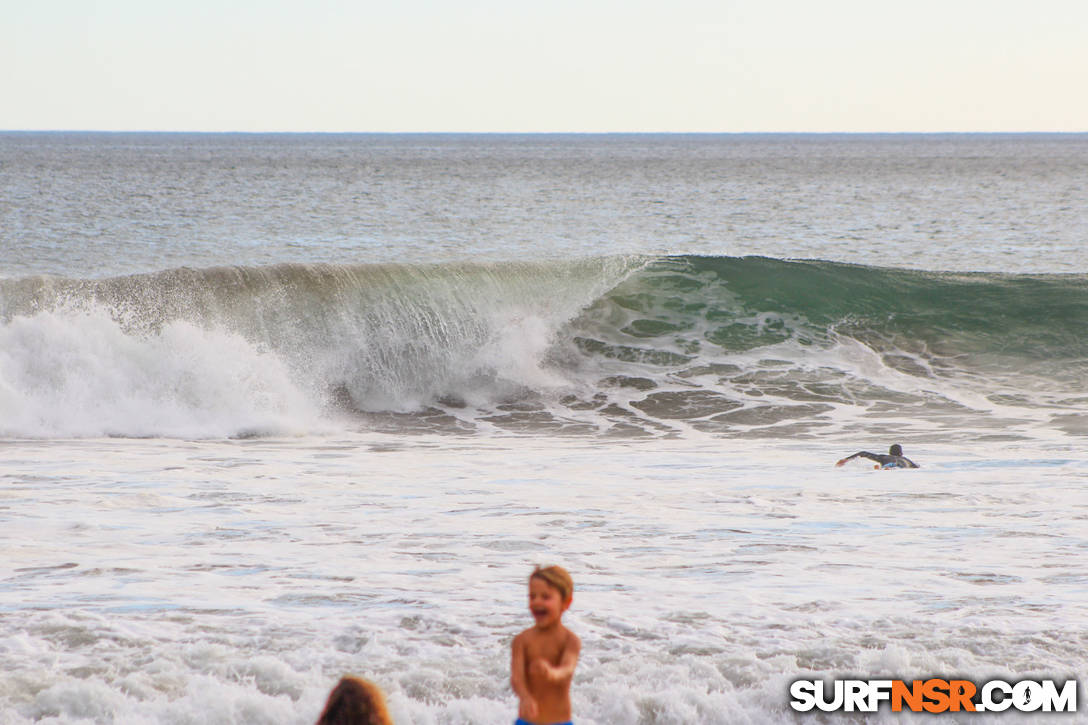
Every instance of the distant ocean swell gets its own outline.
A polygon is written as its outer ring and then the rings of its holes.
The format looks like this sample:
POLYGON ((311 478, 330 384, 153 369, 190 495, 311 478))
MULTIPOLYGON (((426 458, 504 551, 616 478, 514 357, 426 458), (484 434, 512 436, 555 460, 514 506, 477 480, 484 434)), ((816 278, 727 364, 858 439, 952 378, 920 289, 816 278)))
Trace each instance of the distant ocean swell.
POLYGON ((1007 440, 1023 437, 1088 434, 1080 414, 1088 403, 1088 276, 942 273, 751 257, 635 256, 560 262, 435 265, 291 265, 175 270, 101 280, 38 277, 0 280, 0 434, 7 436, 164 436, 207 437, 307 433, 348 425, 394 432, 503 432, 630 436, 819 436, 886 428, 919 440, 931 435, 1007 440))

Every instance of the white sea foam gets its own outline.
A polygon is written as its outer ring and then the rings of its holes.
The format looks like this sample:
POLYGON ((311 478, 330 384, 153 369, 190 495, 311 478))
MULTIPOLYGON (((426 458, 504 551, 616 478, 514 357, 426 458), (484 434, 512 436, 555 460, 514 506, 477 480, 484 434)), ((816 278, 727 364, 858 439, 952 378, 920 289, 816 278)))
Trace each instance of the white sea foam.
MULTIPOLYGON (((576 576, 575 605, 565 619, 585 643, 573 690, 575 717, 586 724, 804 722, 787 708, 791 679, 866 676, 1072 677, 1085 670, 1083 532, 1068 511, 1083 509, 1088 463, 1068 449, 1041 450, 1028 443, 983 456, 936 445, 909 448, 924 469, 889 473, 830 466, 843 448, 684 440, 628 443, 342 436, 224 441, 97 440, 6 443, 1 507, 33 507, 34 517, 6 517, 0 538, 9 568, 0 589, 0 700, 9 722, 309 723, 338 676, 353 672, 381 683, 398 723, 503 723, 516 711, 508 686, 510 637, 529 623, 524 607, 525 576, 534 563, 561 562, 576 576), (44 449, 67 462, 58 472, 39 456, 44 449)), ((1049 722, 1039 714, 979 722, 1049 722)))
POLYGON ((169 322, 156 332, 144 335, 129 334, 103 310, 93 309, 82 312, 45 312, 29 317, 18 317, 0 325, 0 434, 11 436, 136 436, 223 437, 245 432, 284 433, 307 430, 316 424, 318 409, 292 380, 284 364, 274 355, 260 351, 239 335, 222 329, 204 329, 185 321, 169 322))

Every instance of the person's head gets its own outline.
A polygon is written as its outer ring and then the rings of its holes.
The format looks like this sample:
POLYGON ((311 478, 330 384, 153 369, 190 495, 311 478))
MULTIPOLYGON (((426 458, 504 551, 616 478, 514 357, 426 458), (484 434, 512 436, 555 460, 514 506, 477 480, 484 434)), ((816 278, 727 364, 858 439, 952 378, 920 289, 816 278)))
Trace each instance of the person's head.
POLYGON ((892 444, 889 449, 889 454, 895 456, 902 456, 903 454, 902 448, 900 444, 892 444))
POLYGON ((392 721, 388 713, 382 693, 377 686, 370 682, 356 677, 344 676, 330 693, 324 709, 315 725, 392 725, 392 721))
POLYGON ((559 622, 563 613, 569 608, 572 602, 574 585, 571 576, 564 568, 557 566, 540 567, 538 566, 529 577, 529 607, 538 627, 547 627, 559 622))

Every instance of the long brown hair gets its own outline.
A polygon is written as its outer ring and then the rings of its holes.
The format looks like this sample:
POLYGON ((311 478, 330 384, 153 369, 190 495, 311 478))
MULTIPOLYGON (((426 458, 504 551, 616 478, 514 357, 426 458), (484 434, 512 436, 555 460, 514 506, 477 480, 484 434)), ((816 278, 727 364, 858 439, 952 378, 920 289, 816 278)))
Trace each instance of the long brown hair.
POLYGON ((371 682, 357 677, 344 676, 330 693, 324 709, 315 725, 393 725, 393 720, 389 716, 383 696, 379 688, 371 682))

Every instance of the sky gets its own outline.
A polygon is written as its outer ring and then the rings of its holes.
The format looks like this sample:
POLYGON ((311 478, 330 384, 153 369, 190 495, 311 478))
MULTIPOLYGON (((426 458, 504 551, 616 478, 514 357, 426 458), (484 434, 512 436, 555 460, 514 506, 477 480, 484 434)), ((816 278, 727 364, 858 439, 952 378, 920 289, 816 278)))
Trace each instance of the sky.
POLYGON ((1088 3, 1084 0, 568 0, 237 0, 0 0, 0 130, 108 130, 294 132, 959 132, 1088 131, 1088 3))

